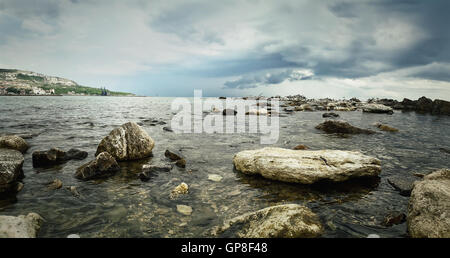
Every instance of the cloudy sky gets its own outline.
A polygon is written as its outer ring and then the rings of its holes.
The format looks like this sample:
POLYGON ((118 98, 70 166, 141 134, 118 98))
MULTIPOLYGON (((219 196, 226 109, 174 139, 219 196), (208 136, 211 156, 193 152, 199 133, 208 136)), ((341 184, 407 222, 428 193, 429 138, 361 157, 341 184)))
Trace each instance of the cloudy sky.
POLYGON ((0 0, 0 67, 23 69, 72 79, 81 84, 154 96, 192 96, 194 89, 203 89, 203 95, 210 96, 277 95, 300 94, 310 97, 387 97, 399 99, 404 97, 415 98, 425 95, 433 98, 450 99, 450 0, 392 0, 282 1, 278 0, 168 1, 61 0, 0 0))

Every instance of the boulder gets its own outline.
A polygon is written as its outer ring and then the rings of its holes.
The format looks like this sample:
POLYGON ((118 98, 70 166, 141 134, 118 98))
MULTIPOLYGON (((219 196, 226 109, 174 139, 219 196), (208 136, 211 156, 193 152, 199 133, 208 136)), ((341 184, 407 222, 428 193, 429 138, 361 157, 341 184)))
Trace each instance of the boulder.
POLYGON ((32 153, 32 157, 33 167, 46 167, 61 164, 66 162, 72 159, 81 160, 87 157, 89 153, 75 149, 70 149, 67 153, 57 148, 53 148, 47 151, 36 151, 32 153))
POLYGON ((442 169, 425 176, 422 181, 415 182, 413 188, 409 202, 407 218, 408 228, 409 235, 414 238, 450 238, 450 169, 442 169))
POLYGON ((23 175, 22 167, 24 162, 24 158, 21 152, 11 149, 0 149, 0 193, 9 192, 18 190, 17 184, 17 180, 22 179, 23 175))
POLYGON ((106 177, 111 175, 119 171, 120 171, 120 167, 114 157, 107 152, 103 152, 97 155, 96 159, 78 168, 76 172, 75 177, 82 180, 88 180, 98 178, 106 177))
POLYGON ((152 155, 152 150, 154 146, 154 141, 140 126, 133 122, 129 122, 122 125, 122 126, 111 131, 109 135, 104 138, 100 143, 98 147, 96 152, 96 156, 103 152, 107 152, 113 156, 117 161, 132 160, 141 159, 152 155))
POLYGON ((374 134, 375 132, 371 130, 363 129, 355 127, 344 121, 336 121, 328 120, 320 124, 315 127, 316 129, 321 130, 327 133, 350 134, 374 134))
POLYGON ((311 150, 293 150, 278 148, 267 147, 262 149, 242 151, 235 155, 233 161, 236 169, 246 174, 259 174, 264 177, 269 179, 287 182, 307 184, 311 184, 323 180, 339 182, 358 177, 378 176, 381 171, 380 160, 360 153, 355 151, 325 150, 309 151, 311 150))
POLYGON ((0 216, 0 238, 36 238, 41 226, 43 222, 43 218, 39 215, 35 213, 30 213, 26 216, 22 215, 16 217, 14 216, 0 216))
POLYGON ((18 136, 14 135, 8 135, 6 136, 1 136, 0 139, 0 148, 2 148, 13 149, 22 152, 20 153, 25 153, 29 147, 28 146, 27 142, 22 138, 18 136))
POLYGON ((225 221, 223 225, 213 229, 212 234, 216 236, 219 235, 224 235, 228 237, 251 238, 311 238, 320 236, 323 232, 323 227, 320 222, 318 216, 312 212, 309 208, 295 204, 284 204, 270 207, 253 212, 244 214, 230 220, 225 221))
POLYGON ((393 114, 393 109, 390 107, 380 104, 367 104, 362 107, 363 112, 374 113, 382 113, 393 114))

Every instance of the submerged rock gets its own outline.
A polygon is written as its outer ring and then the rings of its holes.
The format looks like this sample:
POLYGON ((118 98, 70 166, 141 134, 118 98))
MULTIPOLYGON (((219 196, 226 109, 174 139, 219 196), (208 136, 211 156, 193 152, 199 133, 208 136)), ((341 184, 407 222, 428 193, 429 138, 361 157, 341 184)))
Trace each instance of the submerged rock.
POLYGON ((242 151, 238 153, 234 156, 233 162, 237 170, 247 174, 259 174, 265 178, 287 182, 307 184, 311 184, 321 180, 327 180, 339 182, 358 177, 377 176, 381 171, 380 160, 355 151, 325 150, 310 151, 308 150, 302 151, 277 148, 267 147, 262 149, 242 151))
POLYGON ((286 204, 266 208, 239 216, 230 220, 225 221, 223 225, 213 229, 212 235, 226 235, 230 237, 249 238, 310 238, 320 236, 323 232, 323 227, 320 222, 318 216, 306 207, 295 204, 286 204))
POLYGON ((378 128, 383 131, 392 132, 398 132, 399 130, 393 127, 390 127, 390 126, 379 123, 377 123, 374 125, 378 128))
POLYGON ((341 121, 336 121, 328 120, 320 124, 315 127, 316 129, 321 130, 327 133, 349 134, 374 134, 375 132, 371 130, 363 129, 355 127, 351 125, 347 122, 341 121))
POLYGON ((434 172, 424 177, 422 181, 417 181, 414 185, 409 202, 407 219, 409 235, 414 238, 450 238, 450 169, 443 169, 434 172))
POLYGON ((404 213, 393 211, 395 212, 391 212, 385 216, 383 223, 384 226, 389 227, 395 225, 404 223, 406 220, 406 216, 404 213))
POLYGON ((219 182, 221 181, 223 177, 217 174, 209 174, 208 176, 208 180, 214 181, 215 182, 219 182))
POLYGON ((62 181, 58 179, 57 179, 53 180, 54 181, 48 183, 47 186, 47 187, 49 190, 53 190, 60 189, 63 185, 62 181))
POLYGON ((185 168, 186 166, 186 161, 183 157, 183 159, 177 160, 175 163, 175 165, 181 168, 185 168))
POLYGON ((402 177, 395 176, 387 178, 388 183, 396 190, 399 191, 400 195, 405 196, 410 196, 413 186, 413 185, 416 180, 415 178, 409 177, 402 177))
POLYGON ((80 160, 84 159, 88 156, 87 152, 75 149, 70 149, 67 153, 57 148, 53 148, 47 151, 37 151, 33 152, 32 157, 33 167, 46 167, 61 164, 66 162, 72 159, 80 160))
POLYGON ((13 149, 22 152, 20 153, 25 153, 28 149, 29 147, 26 141, 22 138, 18 136, 14 135, 8 135, 6 136, 1 136, 0 139, 0 148, 2 148, 13 149))
POLYGON ((119 171, 120 171, 120 167, 114 157, 107 152, 101 152, 96 158, 96 159, 78 168, 76 172, 75 177, 82 180, 87 180, 109 176, 119 171))
POLYGON ((18 190, 17 181, 23 177, 23 173, 22 168, 24 162, 24 158, 21 152, 11 149, 0 149, 0 194, 7 192, 13 192, 18 190))
POLYGON ((30 213, 26 216, 22 215, 16 217, 14 216, 0 216, 0 238, 36 238, 41 226, 43 222, 43 218, 36 213, 30 213))
POLYGON ((182 214, 187 216, 191 215, 193 211, 192 207, 185 205, 177 205, 177 211, 182 214))
POLYGON ((393 114, 393 109, 390 107, 380 104, 367 104, 362 107, 363 112, 374 113, 382 113, 393 114))
POLYGON ((173 168, 173 164, 163 163, 159 163, 161 164, 146 164, 142 166, 142 171, 139 175, 139 177, 141 180, 142 181, 147 181, 151 178, 152 174, 159 172, 168 172, 173 168))
POLYGON ((107 152, 113 156, 117 161, 132 160, 141 159, 152 155, 152 150, 154 146, 154 142, 152 138, 140 126, 133 122, 129 122, 122 125, 122 126, 111 131, 109 135, 102 140, 98 147, 96 152, 96 156, 103 152, 107 152))

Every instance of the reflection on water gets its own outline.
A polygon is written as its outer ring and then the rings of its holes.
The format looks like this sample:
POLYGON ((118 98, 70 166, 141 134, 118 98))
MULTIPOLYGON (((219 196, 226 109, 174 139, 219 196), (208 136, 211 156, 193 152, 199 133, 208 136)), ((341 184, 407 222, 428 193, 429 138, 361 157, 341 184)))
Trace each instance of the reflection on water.
POLYGON ((393 115, 369 114, 358 112, 338 112, 343 119, 358 127, 375 129, 372 124, 379 122, 401 129, 398 133, 381 133, 373 135, 356 135, 346 138, 324 134, 313 128, 323 120, 321 112, 297 112, 280 118, 280 140, 272 146, 291 148, 299 144, 307 145, 312 149, 331 149, 354 150, 379 158, 382 162, 382 172, 379 178, 358 180, 337 184, 323 182, 312 187, 278 182, 241 174, 233 169, 232 160, 234 154, 241 150, 261 148, 259 136, 254 134, 186 134, 180 135, 161 129, 169 125, 173 114, 170 108, 172 98, 94 97, 0 97, 0 134, 6 133, 25 134, 32 136, 28 141, 31 147, 25 155, 24 172, 24 189, 16 195, 0 200, 0 214, 17 215, 33 211, 42 215, 46 219, 39 237, 64 237, 75 232, 83 237, 207 237, 210 229, 226 219, 269 206, 284 203, 297 203, 306 205, 319 215, 326 229, 324 237, 364 237, 372 233, 387 237, 405 237, 406 224, 388 228, 381 226, 384 216, 391 210, 406 212, 408 198, 399 195, 386 181, 387 176, 407 176, 417 172, 427 173, 438 168, 450 167, 450 155, 438 149, 450 144, 450 117, 443 117, 397 112, 393 115), (122 171, 107 179, 84 182, 74 178, 75 169, 94 158, 97 145, 112 129, 128 121, 138 122, 156 142, 152 157, 142 161, 121 163, 122 171), (58 147, 64 150, 76 148, 89 152, 89 157, 82 161, 73 160, 58 166, 42 169, 32 168, 31 153, 37 150, 46 150, 52 147, 58 147), (187 160, 186 170, 176 167, 170 172, 158 172, 147 182, 140 181, 138 177, 142 164, 164 160, 164 152, 167 148, 180 150, 187 160), (183 181, 189 185, 189 194, 180 196, 174 200, 169 198, 171 190, 183 181), (193 207, 193 213, 189 216, 178 213, 175 208, 179 203, 193 207), (56 178, 64 182, 60 190, 48 190, 46 184, 56 178), (210 174, 222 175, 222 180, 218 182, 207 179, 210 174), (77 197, 71 193, 68 186, 75 186, 81 195, 77 197))

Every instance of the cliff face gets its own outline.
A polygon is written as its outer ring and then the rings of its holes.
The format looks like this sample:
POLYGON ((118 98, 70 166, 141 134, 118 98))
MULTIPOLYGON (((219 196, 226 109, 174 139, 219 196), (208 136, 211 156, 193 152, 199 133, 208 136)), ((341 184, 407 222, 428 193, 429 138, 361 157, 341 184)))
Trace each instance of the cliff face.
POLYGON ((50 76, 34 72, 14 69, 0 69, 0 95, 50 95, 54 94, 63 95, 106 95, 119 96, 134 95, 128 93, 108 91, 109 90, 104 89, 88 87, 80 85, 73 80, 52 76, 50 76))
POLYGON ((58 77, 49 76, 42 74, 29 71, 16 70, 12 69, 0 69, 0 84, 3 86, 37 86, 45 85, 66 86, 78 86, 78 84, 74 81, 58 77))

